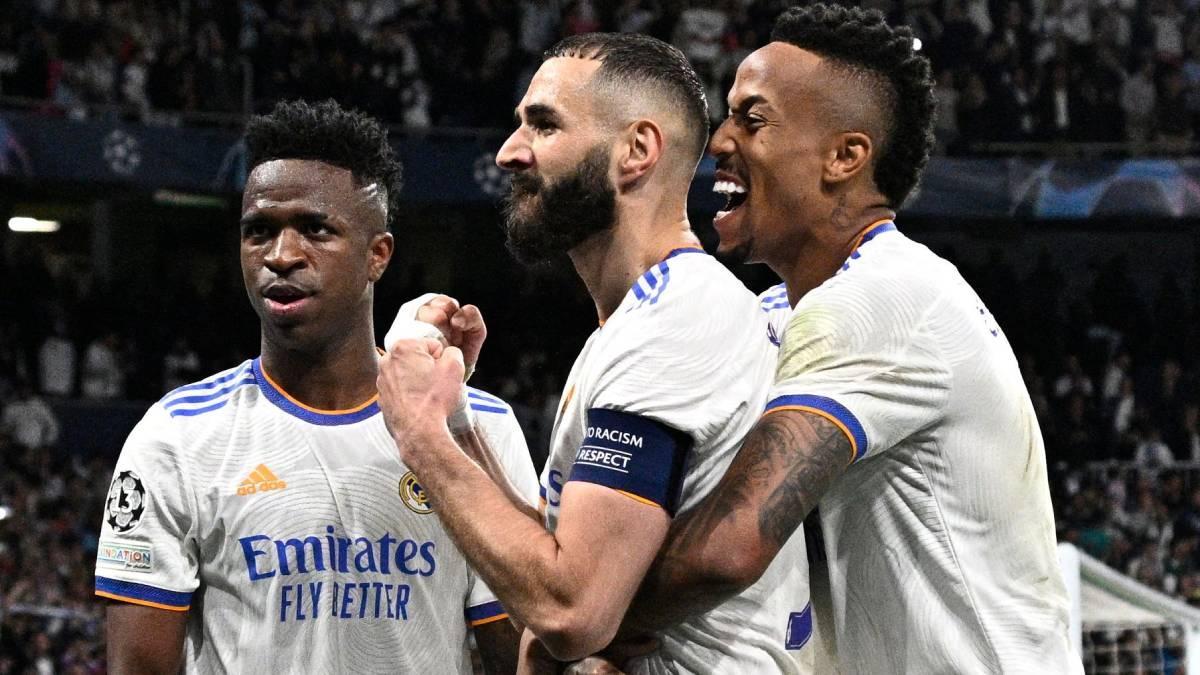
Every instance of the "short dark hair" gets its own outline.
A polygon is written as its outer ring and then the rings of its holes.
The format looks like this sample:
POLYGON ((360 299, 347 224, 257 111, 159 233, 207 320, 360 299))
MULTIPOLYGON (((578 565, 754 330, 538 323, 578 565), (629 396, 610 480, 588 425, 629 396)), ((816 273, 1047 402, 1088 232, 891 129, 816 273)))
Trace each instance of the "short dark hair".
POLYGON ((881 102, 889 114, 881 151, 875 161, 874 180, 877 187, 893 207, 899 207, 917 184, 933 144, 934 86, 929 60, 914 51, 912 31, 907 27, 890 27, 881 12, 818 3, 805 7, 794 7, 787 10, 777 19, 771 34, 771 40, 792 44, 853 70, 862 71, 880 81, 886 92, 881 102))
POLYGON ((377 120, 363 113, 341 107, 336 101, 330 99, 314 104, 303 100, 279 101, 268 115, 253 116, 246 125, 247 171, 265 162, 277 159, 295 159, 316 160, 348 170, 358 186, 377 183, 385 187, 387 199, 387 224, 391 221, 398 207, 402 184, 401 167, 388 141, 387 131, 377 120))
POLYGON ((708 105, 703 84, 696 72, 682 52, 674 46, 647 35, 631 33, 589 33, 570 36, 557 43, 544 53, 543 60, 559 57, 570 57, 597 60, 601 62, 595 77, 617 84, 634 83, 651 85, 665 94, 669 101, 682 107, 692 128, 692 150, 697 162, 703 154, 709 139, 708 105))

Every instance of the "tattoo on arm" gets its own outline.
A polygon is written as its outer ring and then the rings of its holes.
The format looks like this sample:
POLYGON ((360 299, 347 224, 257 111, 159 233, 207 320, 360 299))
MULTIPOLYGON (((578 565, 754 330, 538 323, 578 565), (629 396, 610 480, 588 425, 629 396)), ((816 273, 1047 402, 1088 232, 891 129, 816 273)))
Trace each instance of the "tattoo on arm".
POLYGON ((730 467, 716 488, 695 508, 677 518, 665 544, 644 583, 627 620, 627 627, 634 632, 659 630, 695 614, 711 609, 741 589, 710 570, 723 562, 729 547, 741 547, 756 554, 766 567, 832 483, 846 467, 851 456, 851 444, 842 429, 820 415, 796 411, 781 411, 763 417, 749 434, 730 467))
MULTIPOLYGON (((782 420, 774 428, 779 437, 777 443, 793 448, 812 448, 809 452, 792 452, 785 458, 786 466, 785 478, 774 490, 759 511, 759 525, 761 534, 779 548, 785 543, 795 529, 815 506, 834 479, 844 471, 851 456, 852 448, 850 441, 843 431, 826 418, 816 415, 805 415, 794 423, 782 420)), ((767 418, 782 416, 776 413, 767 418)))

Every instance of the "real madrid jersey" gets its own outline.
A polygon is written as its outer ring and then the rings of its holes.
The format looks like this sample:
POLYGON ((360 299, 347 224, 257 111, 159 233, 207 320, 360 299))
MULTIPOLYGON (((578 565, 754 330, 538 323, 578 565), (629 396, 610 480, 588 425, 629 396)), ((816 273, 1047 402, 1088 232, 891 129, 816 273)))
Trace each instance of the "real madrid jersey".
MULTIPOLYGON (((542 506, 549 530, 557 528, 562 490, 567 481, 580 480, 610 487, 633 499, 658 505, 672 514, 695 506, 719 481, 764 404, 776 356, 758 301, 728 270, 697 248, 677 251, 639 278, 607 321, 587 341, 566 382, 541 483, 542 506)), ((811 628, 803 535, 797 531, 758 583, 715 609, 665 631, 659 651, 628 666, 631 673, 741 673, 802 672, 796 660, 807 643, 811 628)))
MULTIPOLYGON (((256 359, 203 381, 177 389, 155 404, 132 432, 119 458, 107 502, 96 567, 96 593, 107 598, 189 613, 184 666, 188 672, 472 672, 466 648, 468 628, 507 616, 490 591, 468 566, 436 518, 436 495, 427 495, 400 459, 375 400, 352 410, 329 412, 303 406, 273 383, 256 359)), ((537 487, 524 438, 508 405, 484 392, 468 392, 480 426, 515 484, 533 503, 537 487)))
POLYGON ((766 412, 795 408, 824 416, 842 428, 851 441, 850 466, 821 499, 819 509, 828 560, 838 656, 844 673, 1079 673, 1082 666, 1069 647, 1067 599, 1057 562, 1055 535, 1041 432, 1010 345, 982 302, 953 266, 883 222, 873 227, 836 275, 800 299, 783 336, 777 379, 766 412))

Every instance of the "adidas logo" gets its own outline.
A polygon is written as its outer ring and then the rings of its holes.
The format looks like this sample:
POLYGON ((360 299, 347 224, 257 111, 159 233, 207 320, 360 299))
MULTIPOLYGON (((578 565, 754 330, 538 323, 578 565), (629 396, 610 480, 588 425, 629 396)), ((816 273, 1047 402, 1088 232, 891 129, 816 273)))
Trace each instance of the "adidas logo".
POLYGON ((255 469, 250 472, 249 476, 240 483, 237 492, 239 497, 272 490, 283 489, 287 487, 286 483, 278 478, 270 469, 263 464, 259 464, 255 469))

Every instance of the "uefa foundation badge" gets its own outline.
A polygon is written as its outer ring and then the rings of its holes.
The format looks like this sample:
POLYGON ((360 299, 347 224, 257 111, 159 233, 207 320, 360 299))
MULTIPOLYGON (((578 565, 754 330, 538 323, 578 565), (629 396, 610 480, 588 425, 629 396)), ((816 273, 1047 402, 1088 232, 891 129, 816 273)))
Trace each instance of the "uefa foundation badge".
POLYGON ((137 474, 131 471, 122 471, 114 479, 108 492, 106 503, 106 521, 115 532, 123 534, 131 532, 138 526, 146 504, 146 495, 143 484, 137 474))

